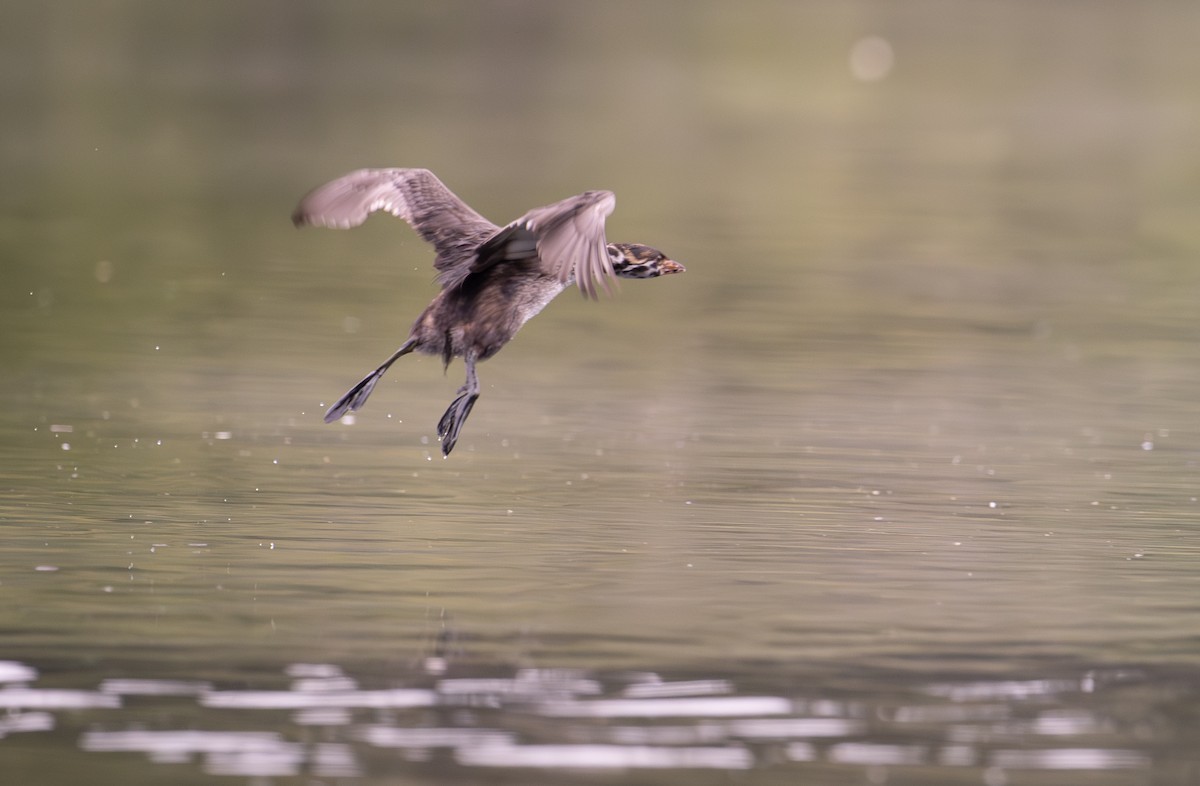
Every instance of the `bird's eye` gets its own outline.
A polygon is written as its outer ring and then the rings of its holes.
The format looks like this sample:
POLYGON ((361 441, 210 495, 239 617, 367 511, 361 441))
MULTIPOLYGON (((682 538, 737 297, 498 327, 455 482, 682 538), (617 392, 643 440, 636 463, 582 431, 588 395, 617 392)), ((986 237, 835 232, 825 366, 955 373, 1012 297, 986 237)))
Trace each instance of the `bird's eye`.
POLYGON ((615 263, 619 262, 624 258, 620 250, 614 246, 607 246, 607 251, 611 261, 615 263))

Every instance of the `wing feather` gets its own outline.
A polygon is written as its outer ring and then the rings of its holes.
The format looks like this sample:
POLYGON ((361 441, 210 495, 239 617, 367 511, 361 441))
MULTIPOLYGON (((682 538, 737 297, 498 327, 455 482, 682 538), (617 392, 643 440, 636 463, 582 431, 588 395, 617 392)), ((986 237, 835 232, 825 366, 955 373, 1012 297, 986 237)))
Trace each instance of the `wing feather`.
POLYGON ((474 262, 477 247, 500 228, 476 212, 452 192, 428 169, 391 168, 357 170, 318 187, 302 198, 291 218, 296 225, 312 225, 346 229, 362 224, 372 212, 385 211, 405 220, 428 242, 436 248, 437 256, 434 265, 439 272, 439 280, 445 287, 448 281, 460 280, 474 262))
POLYGON ((610 191, 588 191, 553 204, 531 210, 511 225, 524 227, 535 238, 537 251, 546 270, 564 283, 573 278, 585 297, 597 298, 599 289, 610 295, 612 290, 609 282, 615 275, 607 253, 607 243, 605 235, 605 220, 615 207, 615 197, 610 191))
POLYGON ((292 217, 294 224, 346 228, 361 225, 371 213, 383 210, 407 221, 438 252, 434 264, 442 288, 457 287, 470 275, 508 261, 540 258, 545 271, 565 283, 573 279, 585 297, 596 298, 600 290, 611 295, 610 281, 615 275, 606 250, 605 221, 615 208, 615 197, 610 191, 589 191, 531 211, 502 229, 490 223, 454 194, 429 169, 359 169, 314 189, 301 200, 292 217))

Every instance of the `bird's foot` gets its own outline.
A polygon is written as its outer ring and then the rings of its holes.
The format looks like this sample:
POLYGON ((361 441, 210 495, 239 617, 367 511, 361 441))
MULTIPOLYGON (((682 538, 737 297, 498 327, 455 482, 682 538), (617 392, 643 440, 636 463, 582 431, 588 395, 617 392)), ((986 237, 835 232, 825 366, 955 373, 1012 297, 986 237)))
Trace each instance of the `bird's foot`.
POLYGON ((466 392, 462 392, 454 401, 443 415, 438 424, 438 434, 441 444, 443 455, 448 456, 458 440, 459 433, 479 395, 466 392))
POLYGON ((382 368, 374 371, 358 383, 329 408, 324 417, 326 423, 334 422, 347 413, 358 410, 364 405, 386 368, 382 368))

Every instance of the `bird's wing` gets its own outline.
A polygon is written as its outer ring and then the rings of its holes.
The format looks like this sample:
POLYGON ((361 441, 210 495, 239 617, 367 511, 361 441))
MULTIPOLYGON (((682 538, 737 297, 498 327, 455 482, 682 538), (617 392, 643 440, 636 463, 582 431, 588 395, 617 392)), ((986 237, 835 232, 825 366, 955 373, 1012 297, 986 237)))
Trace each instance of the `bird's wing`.
POLYGON ((596 298, 599 288, 611 295, 609 280, 614 274, 605 236, 605 219, 615 208, 615 196, 609 191, 589 191, 550 205, 533 209, 489 238, 480 248, 472 273, 502 262, 539 257, 545 270, 565 283, 573 276, 584 297, 596 298))
POLYGON ((485 219, 454 194, 428 169, 359 169, 316 188, 302 199, 292 215, 294 224, 346 228, 361 225, 372 212, 382 210, 405 220, 428 242, 434 246, 438 255, 434 263, 444 287, 447 278, 460 280, 475 259, 475 252, 481 242, 496 232, 498 227, 485 219))

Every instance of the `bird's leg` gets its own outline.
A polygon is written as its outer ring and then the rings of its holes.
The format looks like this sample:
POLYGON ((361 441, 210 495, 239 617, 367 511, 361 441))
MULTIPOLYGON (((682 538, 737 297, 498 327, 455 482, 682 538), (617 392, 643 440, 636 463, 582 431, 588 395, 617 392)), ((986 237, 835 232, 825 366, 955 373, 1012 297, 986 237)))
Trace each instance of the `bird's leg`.
POLYGON ((415 350, 417 343, 416 339, 410 338, 382 364, 359 382, 329 408, 324 417, 324 422, 329 423, 335 421, 348 412, 360 409, 370 395, 378 381, 392 364, 401 357, 415 350))
POLYGON ((468 354, 464 358, 467 370, 466 382, 459 390, 456 398, 443 415, 438 424, 438 435, 441 440, 443 455, 447 457, 456 444, 461 427, 465 422, 480 392, 473 355, 468 354))

